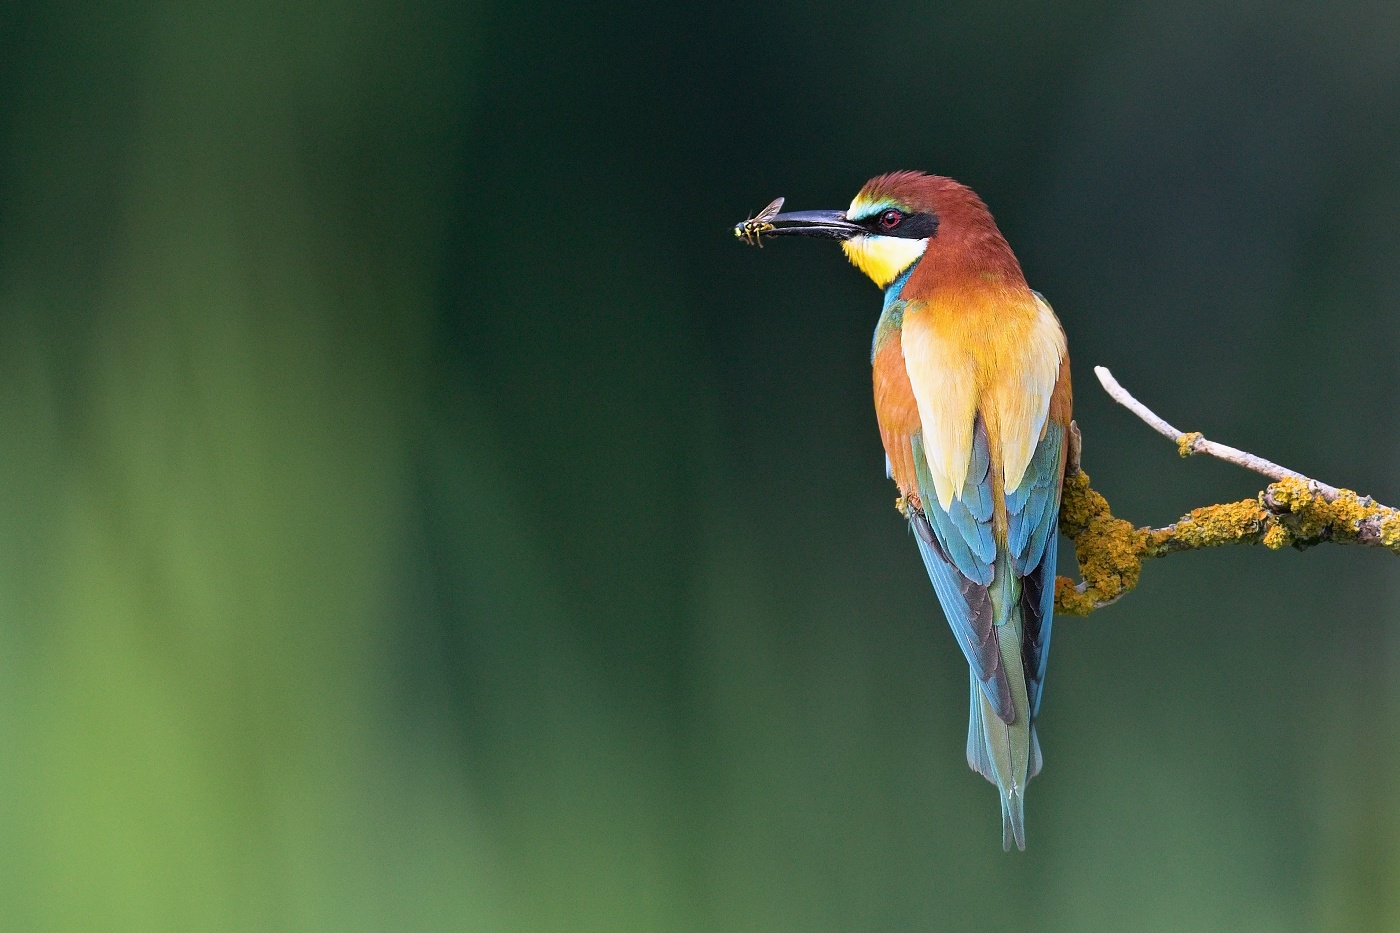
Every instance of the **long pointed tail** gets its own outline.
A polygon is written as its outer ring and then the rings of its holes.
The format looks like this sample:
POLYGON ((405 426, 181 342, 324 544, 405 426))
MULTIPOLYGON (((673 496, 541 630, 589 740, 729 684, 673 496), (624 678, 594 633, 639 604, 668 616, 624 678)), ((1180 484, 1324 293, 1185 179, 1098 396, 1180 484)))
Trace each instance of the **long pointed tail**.
MULTIPOLYGON (((982 694, 975 676, 970 674, 970 708, 967 759, 970 767, 998 787, 1003 819, 1003 848, 1009 852, 1013 840, 1019 850, 1025 850, 1024 809, 1024 783, 1016 782, 1014 774, 1013 754, 1009 744, 1017 739, 1015 728, 1009 728, 997 718, 982 694), (1007 781, 999 779, 997 763, 999 758, 1012 773, 1007 781)), ((1037 735, 1032 725, 1026 780, 1038 773, 1043 763, 1037 735)))
POLYGON ((1003 721, 987 700, 975 676, 970 672, 971 696, 967 753, 969 765, 998 787, 1003 820, 1003 845, 1009 851, 1013 840, 1019 850, 1025 849, 1024 798, 1026 783, 1041 769, 1042 757, 1033 724, 1021 650, 1022 632, 1021 608, 1019 604, 1020 588, 1004 556, 999 556, 991 594, 1002 663, 1011 687, 1014 717, 1010 723, 1003 721))
POLYGON ((1001 794, 1001 804, 1003 823, 1003 850, 1009 852, 1013 840, 1019 850, 1024 851, 1026 847, 1024 823, 1024 796, 1022 791, 1012 790, 1001 794))

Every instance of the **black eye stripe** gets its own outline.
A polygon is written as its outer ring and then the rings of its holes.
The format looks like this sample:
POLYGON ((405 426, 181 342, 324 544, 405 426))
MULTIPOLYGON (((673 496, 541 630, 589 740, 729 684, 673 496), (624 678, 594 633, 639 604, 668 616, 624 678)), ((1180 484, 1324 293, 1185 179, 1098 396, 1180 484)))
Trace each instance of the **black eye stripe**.
POLYGON ((921 212, 906 214, 902 213, 902 220, 893 227, 887 227, 883 221, 890 210, 883 210, 859 222, 873 235, 918 239, 933 237, 936 233, 939 221, 936 215, 928 212, 921 212))

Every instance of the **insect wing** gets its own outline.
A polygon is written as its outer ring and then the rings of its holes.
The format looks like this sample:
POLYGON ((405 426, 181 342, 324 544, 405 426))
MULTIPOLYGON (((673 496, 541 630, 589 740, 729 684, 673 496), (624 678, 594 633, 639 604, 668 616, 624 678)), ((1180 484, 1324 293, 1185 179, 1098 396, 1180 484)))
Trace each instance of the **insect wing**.
POLYGON ((779 213, 785 201, 785 197, 778 197, 757 214, 751 221, 756 224, 765 223, 769 221, 779 213))
POLYGON ((762 235, 773 229, 770 221, 780 212, 785 200, 782 196, 774 200, 757 214, 736 225, 734 229, 735 236, 741 239, 749 245, 762 246, 762 235))

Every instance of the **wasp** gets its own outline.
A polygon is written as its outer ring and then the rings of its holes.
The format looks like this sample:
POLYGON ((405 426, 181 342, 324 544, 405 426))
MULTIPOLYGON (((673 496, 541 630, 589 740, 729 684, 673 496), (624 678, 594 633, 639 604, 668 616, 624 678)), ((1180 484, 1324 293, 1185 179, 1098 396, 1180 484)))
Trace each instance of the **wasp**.
POLYGON ((769 204, 757 214, 735 225, 733 234, 749 245, 762 247, 761 236, 775 229, 770 222, 780 211, 785 201, 784 197, 778 197, 769 204))

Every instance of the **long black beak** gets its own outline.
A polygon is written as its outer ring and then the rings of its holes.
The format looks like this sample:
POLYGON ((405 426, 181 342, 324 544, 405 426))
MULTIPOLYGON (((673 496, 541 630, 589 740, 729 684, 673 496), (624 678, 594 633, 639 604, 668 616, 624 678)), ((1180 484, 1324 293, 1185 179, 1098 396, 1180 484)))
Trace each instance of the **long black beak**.
POLYGON ((772 212, 774 205, 780 206, 781 199, 755 217, 735 225, 734 235, 752 245, 761 245, 762 238, 773 236, 799 236, 846 240, 854 236, 867 232, 864 228, 847 220, 845 212, 838 210, 811 211, 780 213, 772 212))
POLYGON ((767 222, 774 228, 765 235, 806 236, 844 240, 865 232, 864 228, 847 220, 845 211, 838 210, 779 213, 767 222))

